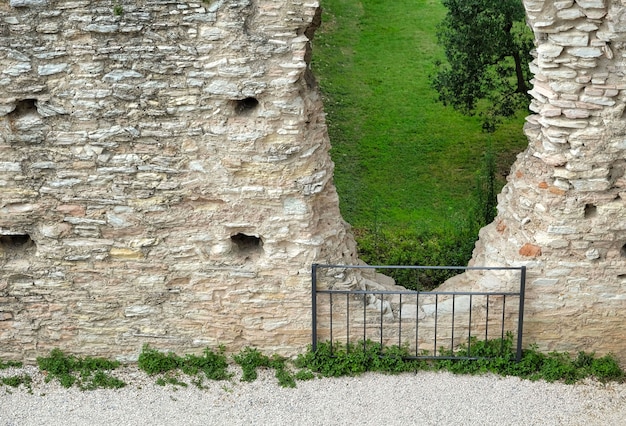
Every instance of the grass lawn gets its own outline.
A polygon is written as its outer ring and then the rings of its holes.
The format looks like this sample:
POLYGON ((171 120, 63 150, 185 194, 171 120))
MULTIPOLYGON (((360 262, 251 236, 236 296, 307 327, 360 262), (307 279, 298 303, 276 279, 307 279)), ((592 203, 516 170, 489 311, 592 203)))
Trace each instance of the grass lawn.
POLYGON ((464 116, 436 101, 438 95, 430 86, 430 78, 435 71, 435 60, 444 60, 442 48, 436 44, 436 27, 446 14, 440 0, 322 0, 323 22, 313 41, 313 69, 322 90, 332 146, 331 155, 336 164, 335 181, 339 194, 341 211, 345 219, 355 227, 358 235, 383 230, 392 232, 415 231, 433 232, 450 227, 460 215, 465 215, 472 203, 477 171, 481 168, 483 155, 488 146, 496 156, 498 169, 502 175, 506 174, 515 155, 525 148, 527 141, 522 132, 523 116, 506 123, 494 134, 482 133, 480 119, 464 116))

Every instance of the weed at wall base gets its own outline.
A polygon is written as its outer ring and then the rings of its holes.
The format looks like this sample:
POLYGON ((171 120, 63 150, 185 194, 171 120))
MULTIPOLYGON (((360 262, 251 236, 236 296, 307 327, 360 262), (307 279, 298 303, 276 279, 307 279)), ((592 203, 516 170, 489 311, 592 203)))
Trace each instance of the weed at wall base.
POLYGON ((53 349, 48 357, 38 357, 37 362, 39 369, 47 373, 46 382, 56 379, 63 387, 67 388, 77 385, 83 390, 91 390, 99 388, 120 388, 126 385, 123 381, 110 375, 109 371, 116 369, 119 365, 119 362, 107 360, 102 358, 91 358, 93 357, 79 358, 71 355, 67 355, 58 349, 53 349))
POLYGON ((385 347, 371 341, 345 344, 328 342, 318 343, 316 353, 310 349, 298 357, 295 364, 300 368, 305 368, 326 377, 351 376, 370 371, 389 373, 397 373, 424 370, 448 371, 457 374, 475 374, 492 373, 504 376, 514 376, 531 380, 559 381, 569 384, 591 377, 603 382, 624 380, 625 374, 613 356, 609 355, 597 358, 591 353, 580 352, 577 358, 572 359, 569 354, 553 352, 548 354, 540 353, 534 345, 524 351, 520 362, 516 362, 511 335, 503 339, 495 339, 484 341, 472 340, 471 345, 459 348, 456 352, 442 350, 440 355, 456 357, 478 357, 474 360, 462 359, 440 359, 430 360, 412 359, 407 347, 390 346, 385 347))

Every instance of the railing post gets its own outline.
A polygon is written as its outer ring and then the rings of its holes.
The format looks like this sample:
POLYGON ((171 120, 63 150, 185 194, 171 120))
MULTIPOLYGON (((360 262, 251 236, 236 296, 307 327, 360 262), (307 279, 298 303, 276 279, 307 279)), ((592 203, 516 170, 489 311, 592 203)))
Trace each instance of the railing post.
POLYGON ((517 344, 516 361, 519 362, 521 361, 522 353, 522 339, 523 329, 524 311, 525 295, 526 273, 526 266, 522 266, 521 270, 520 289, 519 302, 518 329, 517 334, 517 344))
POLYGON ((313 263, 311 272, 312 288, 311 290, 312 292, 312 351, 316 353, 317 345, 317 283, 317 270, 318 264, 313 263))

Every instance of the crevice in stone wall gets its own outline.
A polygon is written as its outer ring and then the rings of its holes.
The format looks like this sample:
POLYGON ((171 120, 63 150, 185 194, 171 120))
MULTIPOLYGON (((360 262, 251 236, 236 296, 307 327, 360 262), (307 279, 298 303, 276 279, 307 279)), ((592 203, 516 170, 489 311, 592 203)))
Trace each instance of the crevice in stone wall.
POLYGON ((35 244, 29 234, 6 234, 4 235, 0 235, 0 250, 6 253, 17 252, 23 252, 35 247, 35 244))
POLYGON ((591 204, 586 204, 585 206, 584 213, 584 217, 588 219, 593 218, 597 216, 597 208, 595 205, 591 204))
POLYGON ((259 106, 259 100, 253 97, 248 97, 243 99, 233 101, 234 105, 234 109, 237 114, 247 114, 254 110, 259 106))
POLYGON ((626 257, 626 244, 623 244, 621 248, 620 253, 622 257, 626 257))
POLYGON ((304 60, 307 65, 305 70, 304 77, 308 87, 311 88, 315 87, 316 81, 313 73, 310 66, 312 58, 312 50, 311 41, 313 40, 316 30, 320 27, 322 20, 322 8, 318 7, 316 10, 311 22, 309 26, 304 30, 304 34, 309 40, 306 45, 306 52, 305 50, 304 60))
POLYGON ((14 118, 18 118, 27 115, 32 114, 36 114, 37 112, 36 99, 29 98, 27 99, 23 99, 17 102, 15 109, 10 113, 9 112, 9 117, 14 118))
POLYGON ((248 254, 262 251, 263 242, 261 237, 242 233, 238 233, 230 237, 234 247, 237 251, 241 253, 248 254))

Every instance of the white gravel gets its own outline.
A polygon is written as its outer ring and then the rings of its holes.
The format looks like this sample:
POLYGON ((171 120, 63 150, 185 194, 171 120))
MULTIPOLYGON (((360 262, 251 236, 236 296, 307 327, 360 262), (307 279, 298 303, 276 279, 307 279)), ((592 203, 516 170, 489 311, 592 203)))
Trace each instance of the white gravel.
POLYGON ((191 384, 187 387, 157 386, 155 377, 147 376, 133 367, 120 368, 114 373, 129 384, 120 390, 82 391, 76 388, 64 389, 55 382, 45 383, 43 375, 33 365, 18 369, 0 370, 0 376, 9 376, 26 372, 33 377, 32 394, 27 389, 0 386, 0 425, 340 425, 586 425, 626 425, 626 384, 602 384, 590 381, 574 385, 528 381, 494 376, 463 376, 434 372, 422 372, 398 375, 368 374, 352 378, 318 379, 297 383, 296 389, 279 387, 272 371, 259 371, 259 379, 251 383, 240 382, 241 373, 237 367, 231 367, 236 376, 229 381, 205 382, 208 388, 200 389, 191 384))

